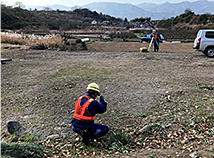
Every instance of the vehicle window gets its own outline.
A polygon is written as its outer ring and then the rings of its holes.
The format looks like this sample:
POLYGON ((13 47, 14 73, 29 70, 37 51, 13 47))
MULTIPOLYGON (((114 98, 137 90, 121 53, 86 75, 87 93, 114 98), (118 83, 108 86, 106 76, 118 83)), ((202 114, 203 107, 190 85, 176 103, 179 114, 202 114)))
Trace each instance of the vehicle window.
POLYGON ((197 35, 197 37, 198 39, 201 35, 202 31, 200 30, 197 35))
POLYGON ((165 39, 164 38, 162 34, 160 34, 161 40, 165 39))
POLYGON ((214 31, 208 31, 207 33, 206 31, 205 37, 208 38, 214 38, 214 31))

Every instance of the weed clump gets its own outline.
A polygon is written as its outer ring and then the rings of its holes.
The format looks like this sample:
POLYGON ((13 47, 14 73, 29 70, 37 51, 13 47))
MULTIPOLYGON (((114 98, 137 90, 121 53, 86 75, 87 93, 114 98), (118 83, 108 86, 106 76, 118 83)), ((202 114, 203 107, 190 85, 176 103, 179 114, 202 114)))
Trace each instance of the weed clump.
POLYGON ((204 86, 200 84, 196 84, 195 86, 199 87, 199 89, 213 90, 213 87, 212 86, 208 86, 206 83, 204 86))

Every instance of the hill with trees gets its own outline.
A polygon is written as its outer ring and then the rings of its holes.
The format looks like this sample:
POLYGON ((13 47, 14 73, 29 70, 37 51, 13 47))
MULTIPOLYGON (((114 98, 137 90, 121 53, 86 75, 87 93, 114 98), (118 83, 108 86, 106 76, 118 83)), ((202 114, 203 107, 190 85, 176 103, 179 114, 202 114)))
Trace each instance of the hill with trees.
POLYGON ((176 18, 171 18, 163 20, 158 21, 156 26, 159 28, 171 28, 173 27, 175 29, 184 29, 188 30, 202 28, 206 28, 210 29, 214 28, 214 15, 210 14, 203 14, 199 15, 199 14, 196 15, 195 13, 188 9, 186 9, 184 13, 180 15, 175 17, 176 18))
POLYGON ((97 26, 117 26, 122 28, 126 27, 127 28, 137 27, 133 23, 139 22, 150 21, 156 26, 156 28, 163 29, 166 31, 161 31, 165 36, 169 38, 172 30, 177 30, 178 34, 177 37, 182 32, 186 31, 185 35, 190 34, 191 37, 187 38, 194 38, 195 32, 199 29, 203 28, 214 29, 214 15, 210 14, 196 14, 189 9, 186 9, 184 13, 174 18, 168 18, 170 19, 151 21, 151 17, 139 18, 135 18, 129 21, 125 17, 125 19, 116 18, 102 13, 98 13, 85 8, 77 8, 71 11, 57 10, 51 10, 48 8, 44 8, 44 10, 32 10, 22 9, 21 5, 14 7, 10 7, 3 5, 1 7, 1 29, 19 30, 23 32, 36 32, 40 31, 43 32, 47 32, 50 30, 57 30, 62 31, 82 29, 90 29, 94 27, 91 22, 96 19, 97 26))
POLYGON ((165 20, 156 21, 156 27, 159 28, 159 32, 165 35, 163 36, 169 40, 171 39, 184 40, 194 40, 195 36, 199 29, 214 29, 214 15, 208 14, 196 14, 190 10, 186 8, 185 13, 184 13, 174 18, 165 19, 165 20))
POLYGON ((36 10, 31 10, 23 9, 20 7, 10 7, 3 5, 1 5, 1 29, 21 29, 26 31, 29 30, 39 30, 39 29, 43 30, 47 29, 48 30, 65 30, 78 29, 82 29, 86 28, 90 26, 92 21, 95 20, 99 23, 101 23, 104 21, 108 21, 109 26, 110 25, 119 25, 124 22, 124 20, 100 13, 98 13, 95 11, 89 11, 91 10, 85 8, 83 9, 76 9, 72 11, 50 10, 47 8, 44 9, 39 11, 35 9, 36 10))

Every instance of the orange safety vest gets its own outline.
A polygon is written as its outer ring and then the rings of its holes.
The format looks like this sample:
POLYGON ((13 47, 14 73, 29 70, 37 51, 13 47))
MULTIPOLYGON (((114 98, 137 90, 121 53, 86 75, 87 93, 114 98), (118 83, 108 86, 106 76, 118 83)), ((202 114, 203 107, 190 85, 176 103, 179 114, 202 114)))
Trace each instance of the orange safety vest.
POLYGON ((157 32, 155 35, 155 38, 159 38, 157 32))
POLYGON ((95 118, 95 116, 91 115, 88 110, 88 107, 92 101, 93 101, 95 100, 90 97, 86 95, 83 96, 79 97, 75 104, 75 108, 74 117, 75 118, 82 121, 93 121, 95 118), (88 100, 81 106, 80 104, 83 97, 86 97, 88 100))

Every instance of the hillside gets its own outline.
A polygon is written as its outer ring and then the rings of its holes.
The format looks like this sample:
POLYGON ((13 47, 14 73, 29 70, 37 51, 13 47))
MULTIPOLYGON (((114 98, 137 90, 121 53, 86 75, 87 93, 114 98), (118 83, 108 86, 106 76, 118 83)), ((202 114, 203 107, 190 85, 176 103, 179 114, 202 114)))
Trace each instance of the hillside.
POLYGON ((162 20, 158 21, 157 26, 157 27, 162 28, 172 28, 172 24, 173 26, 173 28, 179 30, 189 30, 201 28, 205 28, 210 29, 214 28, 214 15, 208 14, 197 15, 193 12, 189 10, 185 10, 185 13, 175 17, 174 19, 170 19, 162 20))
POLYGON ((35 9, 36 10, 29 11, 29 10, 16 7, 16 8, 7 7, 3 5, 2 4, 1 11, 1 28, 4 29, 24 29, 25 31, 30 30, 61 30, 82 29, 87 28, 91 26, 91 22, 95 19, 98 23, 102 23, 104 21, 109 21, 112 25, 112 23, 119 24, 123 22, 123 20, 121 19, 102 14, 102 13, 98 14, 97 12, 88 10, 89 9, 76 9, 72 11, 50 10, 41 10, 39 11, 35 9))
MULTIPOLYGON (((6 29, 19 30, 22 32, 30 33, 34 32, 36 33, 40 32, 44 33, 48 33, 52 30, 64 31, 77 30, 83 30, 92 31, 96 30, 102 32, 108 31, 113 32, 118 30, 122 31, 130 28, 139 28, 141 23, 143 23, 146 19, 150 21, 150 18, 136 18, 129 21, 125 19, 116 18, 102 13, 98 13, 85 8, 81 9, 76 9, 72 11, 50 10, 41 10, 39 11, 35 9, 30 11, 25 9, 7 7, 3 6, 1 9, 1 29, 6 29), (91 25, 93 20, 97 21, 97 25, 91 25), (135 24, 138 23, 138 25, 135 24)), ((169 18, 170 19, 155 21, 151 21, 155 27, 162 31, 159 32, 164 34, 166 38, 171 38, 172 34, 171 29, 176 30, 176 33, 173 33, 174 36, 172 38, 189 38, 193 39, 196 34, 189 31, 197 32, 198 29, 205 28, 214 28, 214 15, 209 14, 205 14, 199 15, 187 9, 183 14, 177 16, 173 19, 169 18)))

